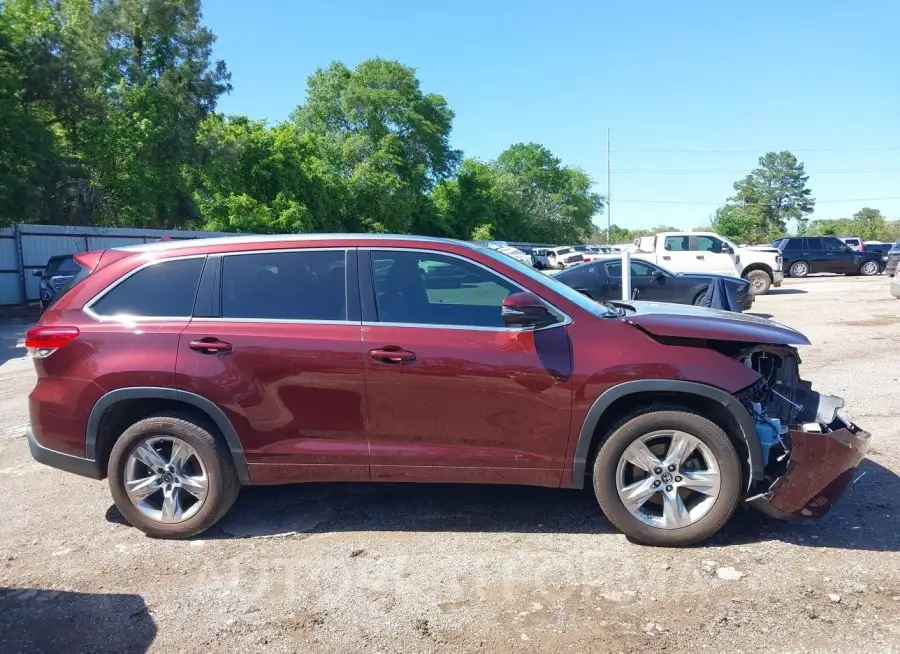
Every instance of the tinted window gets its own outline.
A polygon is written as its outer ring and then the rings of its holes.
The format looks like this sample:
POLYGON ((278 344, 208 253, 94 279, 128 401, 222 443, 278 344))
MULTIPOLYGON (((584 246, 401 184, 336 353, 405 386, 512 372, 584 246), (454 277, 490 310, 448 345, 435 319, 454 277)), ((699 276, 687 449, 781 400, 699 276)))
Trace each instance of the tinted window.
POLYGON ((325 250, 298 252, 272 252, 226 256, 223 261, 222 306, 222 318, 235 318, 309 320, 347 320, 345 250, 325 250))
POLYGON ((664 243, 664 249, 670 251, 687 251, 689 248, 689 237, 685 235, 686 236, 666 236, 664 243))
POLYGON ((826 237, 824 240, 825 246, 825 250, 833 252, 844 252, 847 250, 847 246, 844 242, 839 239, 835 237, 826 237))
POLYGON ((92 310, 97 314, 106 316, 125 315, 143 317, 191 317, 196 291, 205 257, 158 263, 147 267, 126 278, 91 306, 92 310))
POLYGON ((501 318, 501 304, 510 293, 520 291, 517 287, 484 268, 457 258, 434 253, 387 251, 373 251, 371 255, 378 317, 381 322, 482 327, 506 327, 501 318))
POLYGON ((71 275, 75 275, 79 273, 81 269, 80 265, 71 257, 62 257, 58 258, 54 257, 48 261, 48 264, 42 276, 47 277, 71 275))
POLYGON ((574 251, 570 248, 561 248, 557 250, 554 252, 558 255, 563 255, 570 254, 574 251))
POLYGON ((803 238, 803 249, 813 251, 819 251, 823 249, 822 242, 822 238, 803 238))
POLYGON ((792 239, 783 239, 781 242, 781 249, 786 252, 798 251, 802 249, 802 239, 790 238, 792 239))
POLYGON ((848 245, 859 247, 860 243, 859 239, 851 238, 847 238, 849 239, 844 239, 844 242, 848 245))
POLYGON ((721 240, 710 236, 701 235, 696 237, 697 250, 702 251, 706 251, 712 253, 722 253, 722 246, 723 244, 721 240))
MULTIPOLYGON (((657 269, 643 262, 637 261, 630 261, 631 276, 650 276, 654 275, 657 269)), ((621 262, 613 262, 606 265, 607 276, 620 277, 622 276, 622 266, 621 262)))

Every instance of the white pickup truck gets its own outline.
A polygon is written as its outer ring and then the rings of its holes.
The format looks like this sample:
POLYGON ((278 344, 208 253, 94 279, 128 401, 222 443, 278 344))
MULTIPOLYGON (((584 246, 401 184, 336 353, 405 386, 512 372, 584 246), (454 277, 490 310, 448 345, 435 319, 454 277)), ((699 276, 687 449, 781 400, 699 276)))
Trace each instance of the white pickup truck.
POLYGON ((782 260, 780 249, 768 246, 758 246, 740 247, 726 238, 712 232, 664 232, 654 236, 640 237, 634 241, 636 252, 648 255, 659 265, 673 272, 722 274, 741 277, 749 281, 753 295, 766 294, 771 286, 780 287, 783 281, 782 260))

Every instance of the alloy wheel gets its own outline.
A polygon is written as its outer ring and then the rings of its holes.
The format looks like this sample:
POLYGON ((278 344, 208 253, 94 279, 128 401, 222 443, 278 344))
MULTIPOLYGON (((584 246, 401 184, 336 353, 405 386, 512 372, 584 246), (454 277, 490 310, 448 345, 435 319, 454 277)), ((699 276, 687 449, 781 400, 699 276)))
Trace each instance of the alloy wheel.
POLYGON ((651 526, 663 529, 677 529, 692 525, 709 513, 718 498, 721 486, 720 467, 710 448, 694 436, 682 431, 662 430, 652 432, 637 439, 624 451, 618 463, 616 473, 616 486, 621 503, 638 519, 651 526))
POLYGON ((861 271, 864 275, 873 275, 877 274, 878 270, 878 264, 874 261, 868 261, 863 264, 861 271))
POLYGON ((791 268, 791 275, 793 276, 800 277, 805 276, 808 272, 808 265, 802 262, 796 262, 791 268))
POLYGON ((178 523, 189 519, 201 509, 207 497, 209 489, 209 479, 206 468, 196 450, 182 439, 171 436, 154 436, 139 442, 130 453, 125 464, 124 482, 126 494, 134 506, 147 518, 162 523, 178 523))

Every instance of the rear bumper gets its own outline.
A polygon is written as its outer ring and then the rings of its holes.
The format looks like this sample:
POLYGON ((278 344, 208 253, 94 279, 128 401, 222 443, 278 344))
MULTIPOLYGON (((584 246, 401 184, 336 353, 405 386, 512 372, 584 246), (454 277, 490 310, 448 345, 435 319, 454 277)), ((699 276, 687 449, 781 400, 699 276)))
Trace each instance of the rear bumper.
POLYGON ((26 434, 32 457, 38 462, 68 472, 94 479, 102 479, 103 476, 96 461, 74 456, 49 449, 39 443, 32 429, 28 427, 26 434))
POLYGON ((800 429, 790 429, 791 453, 785 473, 774 481, 767 492, 748 499, 749 504, 771 516, 784 519, 801 518, 817 518, 823 516, 839 498, 853 479, 855 471, 867 452, 872 435, 853 424, 837 418, 829 427, 833 430, 827 433, 808 432, 800 429))

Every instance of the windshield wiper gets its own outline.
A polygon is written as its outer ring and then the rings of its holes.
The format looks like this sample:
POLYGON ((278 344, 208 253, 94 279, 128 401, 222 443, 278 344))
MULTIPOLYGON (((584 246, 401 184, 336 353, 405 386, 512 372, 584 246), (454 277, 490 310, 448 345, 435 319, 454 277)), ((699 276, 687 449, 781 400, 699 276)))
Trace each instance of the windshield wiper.
POLYGON ((626 310, 621 306, 617 304, 612 301, 603 301, 603 306, 613 312, 616 316, 621 317, 626 316, 626 310))

